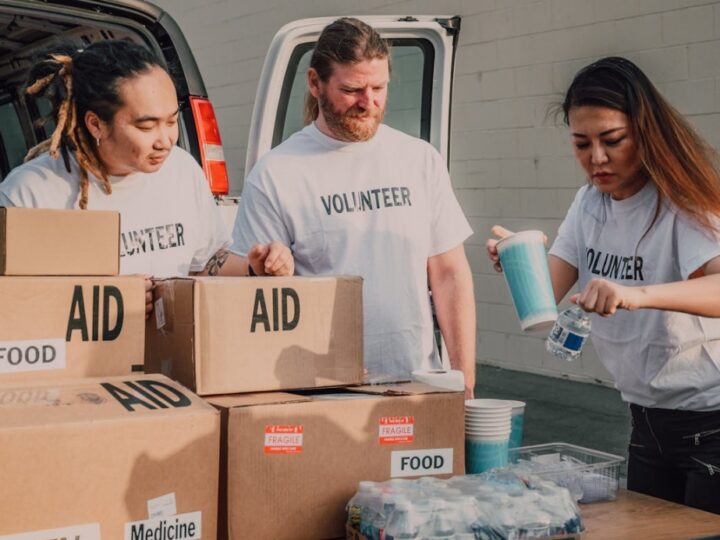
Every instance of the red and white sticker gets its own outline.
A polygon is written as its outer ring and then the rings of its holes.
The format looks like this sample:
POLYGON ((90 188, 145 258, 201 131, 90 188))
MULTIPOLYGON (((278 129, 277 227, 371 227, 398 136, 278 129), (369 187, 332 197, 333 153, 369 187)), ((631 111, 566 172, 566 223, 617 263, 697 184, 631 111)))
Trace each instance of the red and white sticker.
POLYGON ((303 442, 303 432, 304 430, 302 425, 266 425, 265 432, 264 452, 267 454, 296 454, 302 452, 303 442))
POLYGON ((414 416, 393 416, 391 417, 381 417, 379 423, 379 442, 384 445, 389 444, 407 444, 413 442, 414 434, 414 416))

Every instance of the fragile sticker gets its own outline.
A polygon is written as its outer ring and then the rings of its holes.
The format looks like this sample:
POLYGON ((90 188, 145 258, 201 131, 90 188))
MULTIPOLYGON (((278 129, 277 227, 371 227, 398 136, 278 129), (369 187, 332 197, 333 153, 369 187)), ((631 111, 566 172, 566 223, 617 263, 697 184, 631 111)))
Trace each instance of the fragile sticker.
POLYGON ((414 439, 414 416, 392 416, 390 417, 381 417, 379 421, 379 443, 383 445, 394 444, 405 444, 412 443, 414 439))
POLYGON ((301 453, 303 445, 303 425, 267 425, 265 429, 264 452, 267 454, 294 454, 301 453))
POLYGON ((14 341, 0 341, 0 373, 13 373, 62 369, 66 368, 65 339, 55 339, 28 340, 14 341))
POLYGON ((126 523, 124 529, 124 540, 171 540, 200 540, 202 536, 202 512, 198 511, 167 517, 160 517, 134 522, 126 523))
POLYGON ((65 527, 53 529, 48 529, 22 533, 6 535, 0 535, 0 540, 45 540, 58 538, 64 538, 76 540, 101 540, 100 529, 99 523, 92 523, 65 527))

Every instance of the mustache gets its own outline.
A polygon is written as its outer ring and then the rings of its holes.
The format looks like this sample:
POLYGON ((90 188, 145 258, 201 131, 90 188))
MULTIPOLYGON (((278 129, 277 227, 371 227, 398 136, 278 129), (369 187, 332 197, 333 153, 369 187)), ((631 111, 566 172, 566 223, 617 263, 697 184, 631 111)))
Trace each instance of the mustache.
POLYGON ((362 118, 375 117, 379 116, 379 110, 365 110, 355 107, 353 107, 344 113, 344 116, 351 118, 362 118))

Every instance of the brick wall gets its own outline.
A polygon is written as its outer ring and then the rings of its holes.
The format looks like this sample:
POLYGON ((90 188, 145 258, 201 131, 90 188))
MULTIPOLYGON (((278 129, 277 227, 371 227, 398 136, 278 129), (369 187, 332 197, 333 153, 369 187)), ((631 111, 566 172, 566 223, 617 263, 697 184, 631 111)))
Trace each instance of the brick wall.
POLYGON ((560 99, 575 71, 600 56, 623 55, 638 63, 675 106, 717 147, 720 143, 720 2, 694 0, 367 0, 362 5, 346 0, 242 0, 154 0, 178 21, 192 47, 218 114, 235 194, 240 191, 252 106, 264 55, 274 33, 284 24, 296 18, 353 14, 460 14, 463 18, 456 66, 450 166, 454 187, 476 234, 466 244, 475 282, 478 322, 478 361, 514 369, 606 382, 611 380, 591 349, 578 361, 568 364, 546 355, 541 337, 520 332, 502 277, 492 272, 484 254, 484 241, 495 222, 511 229, 540 228, 552 239, 576 190, 585 180, 573 157, 566 129, 547 110, 560 99))

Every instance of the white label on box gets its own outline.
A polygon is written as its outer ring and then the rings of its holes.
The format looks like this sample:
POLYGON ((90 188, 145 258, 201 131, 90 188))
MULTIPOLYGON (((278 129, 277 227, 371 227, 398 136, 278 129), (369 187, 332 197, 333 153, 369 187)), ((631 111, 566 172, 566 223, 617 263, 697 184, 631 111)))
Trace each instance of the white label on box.
POLYGON ((148 516, 150 519, 160 517, 168 517, 173 516, 177 513, 175 493, 173 492, 147 501, 148 511, 148 516))
POLYGON ((560 455, 559 453, 550 453, 552 454, 537 455, 530 458, 531 462, 536 462, 542 464, 553 464, 561 462, 560 455))
POLYGON ((451 474, 453 471, 453 448, 442 448, 438 449, 415 450, 401 451, 393 451, 391 455, 391 477, 405 477, 444 474, 451 474))
POLYGON ((40 340, 6 341, 0 341, 0 373, 12 373, 61 369, 66 368, 65 339, 42 339, 40 340))
POLYGON ((160 329, 164 327, 166 323, 163 298, 161 297, 154 302, 154 308, 156 323, 156 328, 160 329))
POLYGON ((65 538, 69 540, 101 540, 100 527, 98 523, 93 523, 66 527, 54 529, 49 529, 31 532, 15 534, 5 535, 0 536, 0 540, 51 540, 65 538))
POLYGON ((124 540, 164 540, 168 539, 177 540, 201 540, 202 526, 201 512, 197 511, 168 517, 162 517, 128 523, 125 524, 124 536, 124 540))

